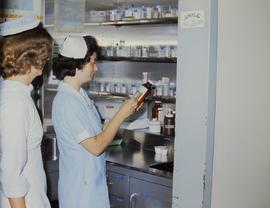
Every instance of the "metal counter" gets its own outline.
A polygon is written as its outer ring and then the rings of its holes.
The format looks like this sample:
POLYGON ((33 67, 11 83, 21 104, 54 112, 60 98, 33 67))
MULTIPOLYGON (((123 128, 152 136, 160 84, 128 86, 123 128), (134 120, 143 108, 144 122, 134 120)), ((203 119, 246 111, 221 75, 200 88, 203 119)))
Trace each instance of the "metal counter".
POLYGON ((107 162, 114 163, 121 166, 139 171, 145 172, 150 174, 159 176, 163 177, 172 178, 172 172, 164 171, 149 167, 156 164, 158 164, 168 162, 172 162, 173 160, 173 156, 169 154, 167 157, 162 157, 162 158, 153 151, 136 148, 127 147, 122 145, 120 146, 121 145, 117 146, 109 147, 106 150, 106 158, 107 162))
MULTIPOLYGON (((116 136, 116 138, 124 138, 122 145, 110 146, 105 150, 106 156, 106 160, 108 163, 112 163, 128 168, 159 176, 168 178, 172 178, 172 172, 167 171, 163 171, 155 168, 151 168, 152 165, 170 162, 173 162, 174 154, 173 156, 174 149, 173 151, 174 143, 174 138, 164 138, 164 136, 158 135, 149 134, 144 132, 138 131, 124 130, 120 130, 116 136), (159 145, 165 145, 169 147, 168 155, 164 157, 160 155, 155 154, 154 147, 159 145)), ((52 171, 58 170, 58 160, 54 161, 45 161, 44 164, 45 170, 52 171)), ((45 134, 45 137, 51 137, 54 135, 51 133, 49 134, 45 134)))

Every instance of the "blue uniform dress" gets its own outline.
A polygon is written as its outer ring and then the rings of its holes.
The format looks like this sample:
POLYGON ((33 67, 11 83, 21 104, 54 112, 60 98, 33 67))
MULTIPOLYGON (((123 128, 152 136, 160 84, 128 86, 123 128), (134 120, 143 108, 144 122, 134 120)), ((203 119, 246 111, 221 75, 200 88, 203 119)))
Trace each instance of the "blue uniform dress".
POLYGON ((59 161, 59 174, 58 191, 60 208, 109 208, 108 190, 106 180, 106 166, 105 155, 104 153, 99 156, 95 156, 89 152, 79 143, 88 138, 94 137, 102 131, 101 121, 98 113, 95 107, 83 89, 78 92, 66 84, 61 82, 59 86, 57 94, 53 101, 52 114, 53 123, 55 130, 60 154, 59 161))

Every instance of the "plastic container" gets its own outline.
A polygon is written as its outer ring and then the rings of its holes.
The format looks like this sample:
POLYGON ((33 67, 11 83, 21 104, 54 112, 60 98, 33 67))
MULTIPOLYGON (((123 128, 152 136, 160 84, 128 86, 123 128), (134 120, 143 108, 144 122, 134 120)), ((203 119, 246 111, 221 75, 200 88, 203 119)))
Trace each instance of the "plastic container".
POLYGON ((136 84, 131 84, 131 86, 130 91, 132 95, 135 95, 137 91, 137 87, 136 84))
POLYGON ((107 92, 111 92, 111 88, 110 83, 105 83, 105 91, 107 92))
POLYGON ((155 152, 156 154, 167 155, 168 153, 168 146, 155 146, 154 149, 155 147, 155 152))
POLYGON ((127 92, 127 88, 125 83, 122 83, 121 89, 121 93, 124 94, 128 93, 127 92))
POLYGON ((148 72, 142 72, 143 78, 142 82, 143 80, 143 83, 146 83, 148 80, 148 72))
POLYGON ((158 119, 154 119, 150 121, 149 124, 149 132, 156 133, 160 133, 161 126, 160 125, 160 121, 156 120, 158 119))

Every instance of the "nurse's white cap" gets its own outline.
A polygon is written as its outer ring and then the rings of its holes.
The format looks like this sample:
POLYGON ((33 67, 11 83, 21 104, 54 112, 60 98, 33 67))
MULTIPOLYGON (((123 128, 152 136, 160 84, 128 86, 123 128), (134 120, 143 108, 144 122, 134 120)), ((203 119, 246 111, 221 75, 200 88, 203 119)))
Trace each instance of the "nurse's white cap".
POLYGON ((38 26, 40 22, 37 19, 34 15, 29 15, 24 17, 12 20, 9 20, 5 22, 0 24, 0 36, 5 36, 17 34, 34 28, 38 26))
POLYGON ((60 50, 60 54, 65 57, 77 59, 82 59, 86 56, 88 49, 86 42, 84 38, 80 36, 68 36, 64 41, 64 42, 60 50))

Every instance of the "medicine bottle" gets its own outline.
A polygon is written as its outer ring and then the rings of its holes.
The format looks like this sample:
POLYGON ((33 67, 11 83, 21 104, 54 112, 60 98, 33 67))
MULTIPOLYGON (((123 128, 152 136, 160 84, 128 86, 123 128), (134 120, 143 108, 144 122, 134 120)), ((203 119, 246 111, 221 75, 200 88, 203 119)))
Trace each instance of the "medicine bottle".
POLYGON ((163 107, 159 107, 158 110, 158 117, 157 117, 161 124, 161 128, 160 132, 163 133, 164 125, 164 111, 163 107))
POLYGON ((167 136, 174 136, 175 134, 175 120, 173 114, 172 114, 170 109, 166 115, 165 114, 164 125, 164 135, 167 136))
POLYGON ((140 107, 140 106, 144 101, 147 96, 151 93, 153 87, 153 83, 151 81, 147 81, 147 82, 141 85, 135 94, 134 98, 135 97, 136 97, 138 101, 138 107, 140 107))
POLYGON ((152 119, 156 119, 154 118, 158 119, 158 108, 161 108, 162 106, 162 105, 161 101, 155 101, 154 105, 152 109, 152 119))

